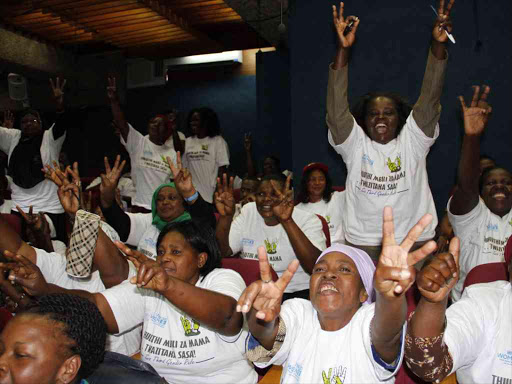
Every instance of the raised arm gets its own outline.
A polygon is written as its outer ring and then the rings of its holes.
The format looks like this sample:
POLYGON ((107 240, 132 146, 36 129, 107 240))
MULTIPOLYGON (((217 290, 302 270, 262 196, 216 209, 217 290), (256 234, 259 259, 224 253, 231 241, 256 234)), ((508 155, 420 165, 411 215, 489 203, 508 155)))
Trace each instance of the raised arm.
POLYGON ((254 163, 254 160, 252 154, 252 135, 250 132, 244 134, 244 148, 246 155, 246 160, 247 172, 248 176, 252 177, 256 177, 257 175, 257 169, 254 163))
POLYGON ((116 124, 119 129, 121 134, 124 141, 127 142, 128 135, 129 129, 123 112, 119 103, 118 94, 117 96, 116 77, 108 77, 107 95, 110 101, 113 117, 116 124))
POLYGON ((258 247, 258 255, 261 280, 252 283, 243 293, 238 301, 237 310, 246 314, 250 332, 267 351, 272 350, 280 327, 280 323, 279 316, 281 307, 282 297, 287 286, 300 264, 295 260, 290 263, 287 269, 276 282, 272 281, 271 269, 264 247, 258 247))
POLYGON ((451 240, 448 253, 439 254, 419 273, 417 284, 422 296, 408 326, 407 335, 407 341, 405 345, 405 359, 410 369, 423 380, 440 382, 452 371, 453 362, 446 345, 443 341, 443 335, 445 328, 445 316, 449 293, 456 283, 459 276, 459 250, 460 246, 459 239, 455 237, 451 240))
POLYGON ((217 190, 214 195, 215 205, 219 214, 216 230, 216 238, 218 242, 222 257, 227 257, 232 256, 233 252, 229 244, 229 234, 235 210, 235 202, 233 194, 233 177, 231 177, 228 185, 227 175, 223 173, 222 184, 220 178, 217 178, 217 190))
POLYGON ((358 18, 354 16, 344 17, 344 3, 340 2, 339 15, 335 5, 332 6, 333 14, 333 20, 338 39, 338 46, 336 54, 329 70, 329 74, 326 106, 327 110, 326 122, 336 145, 342 144, 347 139, 351 132, 353 127, 353 118, 350 112, 347 95, 348 81, 348 64, 351 48, 355 41, 356 31, 360 22, 358 18))
POLYGON ((24 256, 34 263, 36 262, 36 253, 33 247, 24 242, 21 238, 1 216, 0 214, 0 254, 4 254, 4 251, 8 251, 19 254, 24 256))
POLYGON ((446 31, 452 33, 452 23, 450 17, 450 12, 455 0, 449 0, 445 9, 444 0, 440 0, 436 19, 432 33, 432 44, 429 53, 421 90, 420 96, 413 108, 413 116, 420 129, 429 137, 433 137, 435 133, 435 129, 439 119, 441 111, 440 100, 444 83, 447 60, 447 47, 448 37, 446 31))
POLYGON ((61 82, 59 77, 55 78, 55 82, 50 77, 50 83, 52 91, 54 101, 56 105, 56 118, 55 123, 53 129, 53 136, 55 140, 59 139, 60 137, 64 135, 66 131, 72 123, 71 116, 65 111, 64 100, 64 88, 66 83, 66 79, 63 79, 61 82))
POLYGON ((51 239, 49 225, 42 211, 37 214, 33 214, 33 208, 31 205, 29 208, 29 212, 25 213, 17 204, 16 208, 21 215, 26 224, 29 236, 29 240, 34 247, 42 249, 48 252, 54 252, 53 245, 51 239))
POLYGON ((277 198, 277 202, 273 206, 273 212, 286 232, 295 254, 303 269, 309 274, 311 274, 316 261, 321 254, 321 250, 316 247, 309 239, 293 219, 292 215, 294 207, 293 194, 290 188, 291 178, 289 174, 281 192, 278 188, 276 183, 272 180, 271 183, 277 198))
POLYGON ((464 128, 464 133, 458 170, 457 189, 450 204, 450 213, 457 215, 463 215, 468 213, 478 204, 479 198, 479 175, 480 139, 493 109, 488 105, 487 100, 490 90, 489 86, 484 86, 483 92, 480 92, 480 87, 475 85, 473 96, 470 107, 467 107, 462 96, 459 97, 463 114, 464 128))
POLYGON ((375 308, 375 312, 371 328, 372 344, 381 358, 388 363, 393 363, 400 354, 400 341, 402 334, 402 329, 406 321, 407 307, 405 293, 414 282, 415 272, 414 264, 421 260, 434 251, 436 246, 435 242, 430 241, 414 252, 409 254, 409 251, 423 231, 432 221, 432 216, 428 214, 422 217, 418 223, 411 229, 402 243, 398 245, 395 240, 393 216, 391 207, 385 207, 383 214, 383 233, 382 250, 374 277, 374 287, 377 294, 375 308))

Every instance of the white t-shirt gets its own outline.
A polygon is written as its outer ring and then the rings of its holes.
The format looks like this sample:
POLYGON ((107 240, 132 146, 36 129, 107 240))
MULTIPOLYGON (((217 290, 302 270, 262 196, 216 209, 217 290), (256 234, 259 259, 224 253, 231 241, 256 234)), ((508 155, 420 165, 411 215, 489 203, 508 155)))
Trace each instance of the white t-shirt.
MULTIPOLYGON (((281 224, 274 226, 269 226, 265 224, 264 220, 257 210, 256 203, 252 202, 243 206, 241 213, 232 222, 229 235, 229 245, 234 254, 241 252, 241 258, 258 260, 257 247, 265 246, 268 255, 269 263, 280 277, 287 268, 290 262, 297 258, 285 230, 281 224)), ((315 247, 322 251, 326 248, 326 241, 321 222, 316 215, 294 208, 292 218, 298 226, 315 247)), ((289 293, 309 289, 310 276, 300 266, 284 292, 289 293)))
MULTIPOLYGON (((11 186, 12 190, 11 197, 14 206, 19 205, 22 210, 27 212, 32 204, 34 213, 41 211, 58 214, 64 212, 57 194, 57 186, 50 180, 45 179, 32 188, 26 189, 20 187, 13 183, 11 186)), ((53 131, 54 124, 52 127, 44 132, 40 152, 43 165, 50 164, 54 161, 58 161, 61 149, 67 133, 65 133, 55 141, 53 131)), ((0 150, 8 154, 9 160, 13 151, 19 142, 21 135, 21 131, 17 129, 11 129, 0 127, 0 150)))
POLYGON ((482 199, 479 199, 478 204, 468 213, 464 215, 455 215, 450 212, 450 204, 452 200, 450 199, 448 203, 448 215, 454 231, 455 236, 459 237, 461 246, 459 262, 460 268, 460 274, 458 282, 452 290, 451 295, 453 300, 457 301, 461 296, 464 282, 467 275, 474 267, 483 264, 497 262, 504 262, 504 249, 509 237, 512 233, 512 210, 502 218, 492 213, 487 207, 482 199))
MULTIPOLYGON (((99 271, 95 271, 88 278, 78 278, 70 276, 66 273, 66 256, 55 252, 49 253, 41 249, 35 248, 36 254, 36 263, 48 283, 54 284, 66 289, 73 289, 84 290, 93 293, 105 291, 105 287, 101 279, 99 271)), ((139 352, 141 343, 141 327, 136 327, 121 334, 115 335, 107 335, 107 339, 106 350, 115 352, 130 356, 139 352)), ((128 279, 136 275, 136 269, 129 260, 129 272, 128 279)))
POLYGON ((466 288, 460 300, 449 307, 446 312, 447 324, 444 336, 444 340, 453 359, 453 372, 457 372, 457 382, 462 383, 512 383, 512 287, 509 282, 499 281, 490 283, 476 284, 466 288))
POLYGON ((121 136, 121 142, 125 147, 131 158, 132 172, 132 176, 136 185, 136 195, 133 204, 147 209, 151 209, 151 202, 153 194, 156 188, 162 184, 168 182, 172 176, 171 171, 166 161, 166 157, 170 157, 176 163, 176 152, 174 148, 173 141, 168 140, 162 145, 157 145, 151 142, 148 135, 144 136, 129 124, 129 131, 126 144, 121 136))
POLYGON ((12 200, 4 200, 4 202, 0 207, 0 213, 7 214, 11 214, 11 211, 13 207, 12 200))
POLYGON ((205 201, 212 203, 216 185, 216 181, 219 167, 225 166, 229 165, 229 150, 226 142, 220 135, 213 137, 207 137, 200 139, 195 136, 186 138, 185 153, 184 160, 191 173, 193 179, 194 185, 205 201))
MULTIPOLYGON (((340 330, 331 332, 322 330, 318 319, 318 315, 311 302, 303 299, 291 299, 283 303, 280 314, 280 319, 286 324, 286 335, 282 346, 273 358, 267 363, 254 363, 258 366, 263 367, 273 364, 284 366, 280 383, 319 383, 334 384, 394 382, 394 377, 400 366, 403 355, 403 342, 400 354, 400 360, 394 372, 390 372, 380 365, 373 357, 370 336, 370 324, 374 314, 375 304, 362 306, 354 315, 350 322, 340 330)), ((405 334, 406 325, 404 324, 402 338, 405 334)))
POLYGON ((154 260, 156 259, 157 255, 156 245, 160 230, 152 224, 152 213, 127 213, 130 219, 130 232, 128 237, 126 243, 133 246, 137 246, 137 250, 141 252, 148 257, 154 260))
POLYGON ((334 191, 329 202, 327 203, 322 199, 315 203, 299 203, 296 207, 308 212, 316 214, 325 218, 329 227, 331 244, 338 243, 345 244, 345 238, 343 228, 343 216, 345 212, 344 206, 345 202, 345 191, 334 191))
MULTIPOLYGON (((170 383, 176 384, 205 383, 257 383, 257 375, 252 366, 245 357, 245 343, 249 333, 244 329, 236 336, 223 336, 199 323, 177 308, 163 296, 151 290, 138 288, 127 281, 102 293, 109 304, 115 317, 121 332, 143 322, 143 336, 141 350, 142 360, 152 365, 158 373, 170 383)), ((195 286, 224 294, 237 300, 245 288, 244 280, 235 271, 224 269, 216 269, 198 281, 195 286)))
POLYGON ((355 120, 353 128, 348 138, 341 145, 335 145, 330 132, 328 138, 330 144, 342 156, 347 168, 345 216, 343 221, 346 240, 355 245, 380 246, 382 238, 382 213, 385 206, 392 206, 394 217, 400 219, 395 221, 395 234, 397 243, 401 242, 410 230, 425 213, 433 214, 433 220, 420 236, 418 242, 434 238, 437 221, 437 215, 431 191, 429 186, 426 168, 426 156, 440 133, 437 124, 434 138, 427 137, 416 124, 411 113, 397 138, 384 145, 371 140, 355 120))

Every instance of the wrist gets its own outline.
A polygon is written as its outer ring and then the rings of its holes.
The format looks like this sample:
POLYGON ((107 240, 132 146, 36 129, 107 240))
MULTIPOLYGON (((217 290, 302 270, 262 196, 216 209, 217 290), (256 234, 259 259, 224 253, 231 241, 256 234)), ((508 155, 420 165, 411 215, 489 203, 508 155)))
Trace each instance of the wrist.
POLYGON ((199 194, 195 188, 193 188, 187 191, 181 190, 180 193, 184 199, 188 202, 192 201, 198 198, 199 194))

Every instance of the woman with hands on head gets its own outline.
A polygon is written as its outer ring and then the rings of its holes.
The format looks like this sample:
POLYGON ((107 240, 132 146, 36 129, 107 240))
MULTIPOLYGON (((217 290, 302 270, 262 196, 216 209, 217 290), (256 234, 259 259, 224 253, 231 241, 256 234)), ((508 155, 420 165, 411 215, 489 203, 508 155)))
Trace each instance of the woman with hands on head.
POLYGON ((151 197, 154 190, 172 176, 165 159, 169 157, 176 162, 176 153, 183 150, 181 141, 186 139, 182 133, 180 138, 176 127, 176 119, 170 120, 165 114, 159 114, 150 119, 148 126, 148 135, 143 135, 130 124, 126 120, 118 99, 116 81, 114 77, 108 77, 107 95, 110 102, 115 125, 121 132, 121 141, 130 156, 132 177, 136 180, 136 194, 132 204, 143 212, 149 212, 151 208, 151 197))
POLYGON ((168 156, 167 161, 175 182, 169 182, 161 185, 154 191, 151 205, 152 213, 125 213, 115 201, 115 192, 125 161, 121 162, 119 154, 112 169, 105 157, 105 165, 106 173, 101 175, 100 196, 101 208, 107 222, 117 230, 121 241, 136 247, 141 252, 151 259, 155 259, 157 255, 156 244, 160 232, 168 223, 187 220, 194 218, 213 228, 215 227, 215 218, 212 206, 205 202, 194 186, 190 172, 182 165, 180 153, 178 152, 176 164, 168 156))
POLYGON ((460 299, 465 279, 468 273, 475 267, 481 264, 504 261, 504 249, 507 241, 512 232, 512 227, 509 223, 512 219, 512 175, 509 170, 497 166, 486 169, 481 176, 479 172, 480 150, 480 139, 488 122, 492 110, 487 101, 490 90, 488 86, 475 86, 471 103, 467 106, 462 96, 459 97, 462 109, 464 126, 464 133, 458 171, 457 188, 453 196, 448 203, 448 215, 456 236, 461 239, 460 274, 457 284, 451 292, 453 301, 460 299))
POLYGON ((223 257, 229 257, 241 252, 240 258, 257 259, 257 248, 263 245, 270 256, 270 263, 276 272, 280 276, 284 273, 289 263, 295 259, 299 259, 300 265, 291 283, 287 286, 284 299, 295 297, 309 298, 309 276, 317 259, 321 252, 326 246, 326 241, 321 222, 317 216, 308 212, 295 208, 290 187, 291 175, 284 181, 282 175, 275 175, 265 176, 261 181, 256 192, 256 202, 244 205, 239 215, 234 220, 235 204, 233 193, 233 178, 229 182, 224 174, 222 182, 218 178, 218 186, 215 195, 215 204, 220 216, 217 225, 216 234, 223 257))
POLYGON ((389 92, 373 92, 366 95, 350 110, 347 97, 349 56, 356 39, 356 33, 361 20, 354 16, 344 17, 344 3, 340 3, 339 14, 333 5, 333 20, 338 39, 338 48, 333 62, 330 66, 327 96, 327 124, 329 128, 328 141, 342 157, 348 169, 346 188, 346 212, 344 226, 347 243, 363 249, 376 261, 380 253, 381 235, 378 214, 386 205, 392 206, 397 217, 404 218, 397 224, 396 235, 398 240, 402 240, 411 226, 425 213, 433 214, 433 221, 419 239, 416 247, 434 237, 437 224, 436 210, 428 182, 426 167, 426 156, 440 133, 438 123, 441 110, 440 100, 447 61, 447 50, 445 45, 448 39, 445 29, 451 33, 450 12, 455 0, 449 0, 445 6, 445 0, 439 0, 438 15, 432 31, 432 40, 420 96, 412 109, 401 97, 389 92))
MULTIPOLYGON (((405 347, 405 359, 410 369, 423 380, 431 382, 439 382, 455 371, 458 383, 505 383, 512 380, 512 367, 510 363, 510 352, 512 348, 512 288, 511 281, 499 281, 477 284, 466 287, 460 300, 446 308, 450 292, 456 285, 459 278, 459 251, 460 243, 458 238, 454 238, 450 244, 449 253, 440 254, 418 274, 417 284, 422 296, 418 305, 409 323, 405 347)), ((509 276, 512 276, 512 264, 509 258, 508 263, 509 276)))
POLYGON ((281 298, 299 264, 294 260, 276 283, 271 281, 266 253, 260 247, 259 252, 261 280, 250 285, 239 299, 237 309, 247 314, 251 338, 248 342, 248 357, 259 366, 276 364, 284 366, 281 382, 311 383, 315 382, 336 383, 364 383, 391 382, 401 363, 407 308, 405 293, 413 283, 415 278, 414 264, 435 250, 435 242, 428 242, 416 251, 409 253, 413 244, 432 220, 431 215, 426 215, 411 229, 400 246, 395 241, 392 208, 386 207, 383 214, 383 249, 376 269, 371 259, 364 251, 338 243, 325 250, 316 261, 310 281, 310 301, 299 299, 288 300, 281 305, 281 298))
MULTIPOLYGON (((50 80, 53 97, 57 110, 55 123, 47 130, 43 129, 41 117, 36 110, 26 110, 21 117, 21 130, 0 127, 0 150, 8 154, 8 174, 13 178, 12 191, 12 197, 13 207, 20 206, 25 212, 32 206, 35 213, 42 211, 46 212, 52 220, 57 230, 57 235, 60 240, 65 241, 65 218, 56 194, 56 187, 44 178, 40 171, 43 165, 59 160, 59 154, 66 136, 66 131, 72 123, 70 115, 65 112, 64 101, 64 88, 67 80, 62 81, 57 77, 55 81, 50 80)), ((12 213, 19 215, 14 209, 12 213)))

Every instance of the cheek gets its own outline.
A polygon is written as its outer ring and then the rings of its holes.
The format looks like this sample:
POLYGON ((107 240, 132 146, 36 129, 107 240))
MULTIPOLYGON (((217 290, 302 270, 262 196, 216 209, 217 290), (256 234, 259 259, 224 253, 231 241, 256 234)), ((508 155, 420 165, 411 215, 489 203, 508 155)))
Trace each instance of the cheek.
POLYGON ((30 384, 37 383, 42 384, 55 382, 55 378, 59 367, 56 366, 54 362, 50 362, 46 361, 42 362, 25 359, 25 361, 11 365, 10 372, 12 379, 12 383, 19 384, 30 384))

